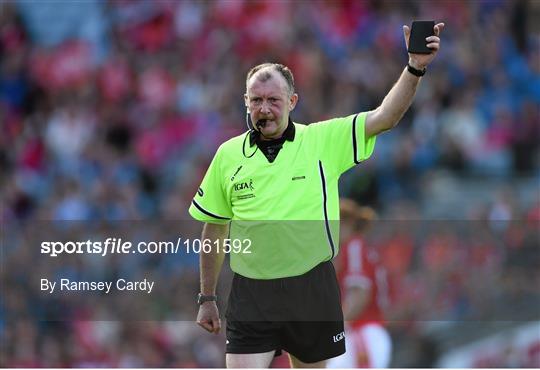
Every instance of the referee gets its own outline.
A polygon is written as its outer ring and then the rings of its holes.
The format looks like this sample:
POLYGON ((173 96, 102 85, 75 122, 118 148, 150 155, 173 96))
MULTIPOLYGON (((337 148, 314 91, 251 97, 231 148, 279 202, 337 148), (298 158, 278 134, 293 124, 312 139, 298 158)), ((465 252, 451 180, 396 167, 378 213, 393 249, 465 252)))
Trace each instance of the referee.
MULTIPOLYGON (((215 292, 225 253, 230 251, 230 262, 234 275, 226 315, 226 367, 269 367, 273 358, 284 350, 288 352, 293 367, 325 367, 325 361, 345 352, 344 327, 338 286, 332 260, 338 252, 338 233, 339 213, 338 179, 342 173, 371 156, 375 145, 376 135, 394 127, 411 104, 421 77, 439 49, 439 33, 445 25, 439 22, 434 28, 435 35, 427 39, 432 54, 409 54, 409 62, 396 83, 376 110, 306 125, 295 123, 288 117, 298 102, 292 71, 280 64, 267 63, 256 66, 247 73, 245 100, 250 131, 225 142, 219 147, 189 209, 191 216, 204 223, 202 239, 211 241, 210 252, 200 254, 200 283, 198 324, 209 332, 218 333, 221 327, 215 292)), ((404 37, 408 47, 410 29, 404 25, 404 37)))

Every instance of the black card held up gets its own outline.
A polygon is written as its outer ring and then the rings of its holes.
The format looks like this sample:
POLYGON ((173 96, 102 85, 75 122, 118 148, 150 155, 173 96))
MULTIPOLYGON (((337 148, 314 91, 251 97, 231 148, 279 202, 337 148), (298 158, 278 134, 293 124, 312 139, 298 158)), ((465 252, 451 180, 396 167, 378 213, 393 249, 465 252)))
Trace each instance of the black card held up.
POLYGON ((434 35, 434 31, 435 21, 413 21, 409 41, 408 53, 426 54, 430 54, 433 50, 427 47, 428 42, 426 40, 427 37, 434 35))

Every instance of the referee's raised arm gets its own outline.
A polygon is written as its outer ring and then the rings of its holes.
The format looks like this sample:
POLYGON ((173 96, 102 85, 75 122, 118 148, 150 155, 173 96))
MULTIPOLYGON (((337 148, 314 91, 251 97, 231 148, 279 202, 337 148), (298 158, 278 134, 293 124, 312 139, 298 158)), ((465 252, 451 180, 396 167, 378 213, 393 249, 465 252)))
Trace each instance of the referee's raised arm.
MULTIPOLYGON (((200 256, 200 292, 198 300, 199 310, 196 321, 201 327, 210 332, 218 334, 221 328, 221 322, 217 305, 216 287, 218 278, 223 264, 225 253, 219 248, 210 248, 210 252, 206 253, 201 251, 200 256)), ((209 240, 214 246, 217 240, 219 245, 223 245, 223 240, 228 237, 229 229, 229 224, 221 224, 205 223, 204 225, 201 240, 209 240)))
MULTIPOLYGON (((378 108, 367 113, 365 125, 365 137, 369 138, 383 132, 391 129, 396 126, 410 106, 416 93, 417 87, 422 77, 426 72, 426 68, 434 59, 440 48, 440 34, 445 25, 444 23, 437 23, 432 30, 434 35, 426 38, 427 47, 433 51, 428 54, 408 53, 409 57, 409 61, 399 78, 378 108)), ((406 24, 403 28, 405 43, 408 50, 411 31, 406 24)))

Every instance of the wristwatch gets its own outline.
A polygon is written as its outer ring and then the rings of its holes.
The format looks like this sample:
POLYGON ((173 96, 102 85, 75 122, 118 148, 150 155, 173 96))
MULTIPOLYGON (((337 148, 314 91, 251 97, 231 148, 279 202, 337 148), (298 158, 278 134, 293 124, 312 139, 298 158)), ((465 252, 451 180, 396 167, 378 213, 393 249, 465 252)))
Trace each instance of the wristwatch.
POLYGON ((204 295, 201 293, 199 293, 197 297, 197 304, 200 305, 206 302, 211 301, 217 301, 217 295, 204 295))
POLYGON ((426 72, 426 68, 424 68, 421 70, 417 69, 413 67, 408 63, 407 66, 407 70, 412 74, 418 77, 422 77, 426 72))

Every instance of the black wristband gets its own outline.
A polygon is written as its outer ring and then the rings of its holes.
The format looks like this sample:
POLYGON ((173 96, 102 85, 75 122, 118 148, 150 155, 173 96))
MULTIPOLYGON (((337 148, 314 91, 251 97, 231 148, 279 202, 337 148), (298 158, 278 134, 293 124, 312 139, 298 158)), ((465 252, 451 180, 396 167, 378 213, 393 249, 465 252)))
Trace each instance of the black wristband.
POLYGON ((417 69, 413 67, 408 63, 407 66, 407 70, 412 74, 418 77, 420 77, 424 76, 426 72, 426 68, 425 68, 421 70, 417 69))
POLYGON ((201 293, 199 293, 197 297, 197 304, 200 305, 206 302, 211 301, 217 301, 217 295, 204 295, 201 293))

